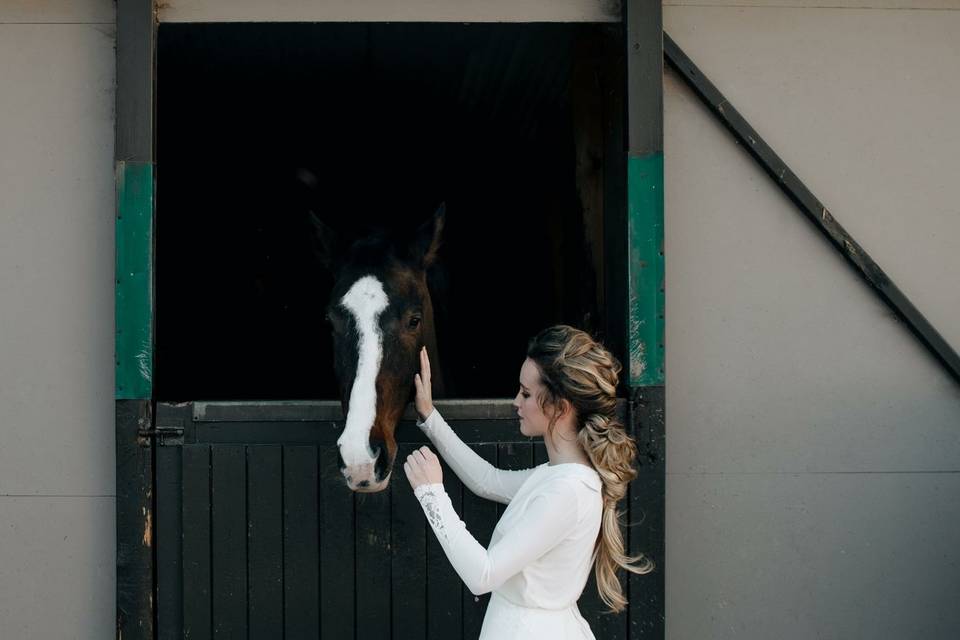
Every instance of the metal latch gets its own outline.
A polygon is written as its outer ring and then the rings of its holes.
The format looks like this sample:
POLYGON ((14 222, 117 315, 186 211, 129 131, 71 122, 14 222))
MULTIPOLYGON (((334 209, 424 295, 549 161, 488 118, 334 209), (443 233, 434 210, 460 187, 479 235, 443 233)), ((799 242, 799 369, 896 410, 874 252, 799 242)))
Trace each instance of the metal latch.
POLYGON ((140 445, 148 448, 152 439, 156 439, 157 446, 172 446, 183 445, 184 439, 183 440, 184 429, 182 421, 178 421, 180 425, 172 424, 155 425, 155 427, 146 429, 140 429, 138 433, 140 445))

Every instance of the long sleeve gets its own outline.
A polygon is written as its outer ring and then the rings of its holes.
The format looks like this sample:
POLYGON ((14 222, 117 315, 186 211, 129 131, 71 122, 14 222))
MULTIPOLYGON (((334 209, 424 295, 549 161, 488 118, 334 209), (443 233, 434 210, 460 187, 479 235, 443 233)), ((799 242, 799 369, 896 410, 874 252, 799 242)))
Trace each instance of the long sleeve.
POLYGON ((438 450, 444 460, 471 491, 480 497, 504 504, 508 504, 527 478, 534 472, 534 468, 519 470, 506 470, 497 468, 485 460, 460 439, 435 408, 424 421, 417 420, 417 424, 427 435, 438 450))
POLYGON ((481 595, 496 589, 511 577, 554 547, 575 528, 577 521, 577 500, 572 488, 565 481, 556 481, 531 499, 522 516, 497 543, 486 549, 467 531, 465 523, 460 519, 441 483, 420 485, 414 491, 446 555, 459 576, 474 595, 481 595))

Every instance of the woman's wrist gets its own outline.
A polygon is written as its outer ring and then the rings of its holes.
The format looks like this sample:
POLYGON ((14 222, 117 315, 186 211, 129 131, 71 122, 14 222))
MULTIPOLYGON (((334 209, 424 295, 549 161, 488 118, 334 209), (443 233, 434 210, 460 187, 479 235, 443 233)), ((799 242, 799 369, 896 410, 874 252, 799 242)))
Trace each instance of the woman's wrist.
POLYGON ((424 493, 431 492, 440 493, 445 492, 445 488, 442 482, 423 482, 414 487, 413 490, 415 497, 419 500, 424 493))
POLYGON ((431 403, 426 412, 422 412, 418 410, 419 417, 421 422, 424 422, 433 412, 435 408, 431 403))

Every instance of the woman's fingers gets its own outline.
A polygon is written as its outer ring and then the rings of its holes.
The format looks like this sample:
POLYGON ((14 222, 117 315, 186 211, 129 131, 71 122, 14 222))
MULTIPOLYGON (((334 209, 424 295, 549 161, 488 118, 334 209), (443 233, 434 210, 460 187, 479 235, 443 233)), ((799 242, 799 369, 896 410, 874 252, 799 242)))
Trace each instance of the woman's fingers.
POLYGON ((412 486, 416 487, 420 484, 432 482, 442 482, 442 477, 441 466, 438 458, 428 446, 422 446, 409 454, 404 465, 404 469, 412 486))
POLYGON ((437 457, 429 448, 423 447, 423 448, 415 450, 407 457, 405 464, 409 464, 413 467, 417 467, 422 464, 431 463, 439 460, 437 457))
POLYGON ((428 353, 425 347, 422 348, 420 353, 421 375, 423 381, 427 384, 429 383, 431 373, 428 353))
POLYGON ((428 353, 425 347, 422 350, 421 363, 422 361, 421 368, 423 372, 424 379, 429 380, 431 373, 429 357, 428 353))

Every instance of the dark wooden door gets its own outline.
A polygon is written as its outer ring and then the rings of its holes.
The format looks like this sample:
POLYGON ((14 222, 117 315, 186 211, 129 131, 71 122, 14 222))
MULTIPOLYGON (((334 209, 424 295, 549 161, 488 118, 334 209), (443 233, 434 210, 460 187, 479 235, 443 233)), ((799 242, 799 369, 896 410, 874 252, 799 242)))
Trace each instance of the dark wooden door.
MULTIPOLYGON (((477 638, 490 595, 473 596, 456 575, 433 534, 401 468, 396 467, 389 489, 375 494, 355 494, 346 489, 338 468, 335 441, 343 427, 339 403, 311 402, 159 404, 157 410, 156 521, 158 631, 160 638, 341 639, 440 639, 477 638)), ((458 435, 487 460, 501 468, 525 468, 547 461, 544 444, 521 436, 505 402, 440 409, 458 435)), ((444 464, 444 485, 470 532, 486 547, 505 506, 476 497, 444 464)), ((579 605, 598 638, 626 638, 627 615, 604 615, 592 578, 579 605)), ((399 460, 428 440, 409 418, 398 425, 399 460)))

